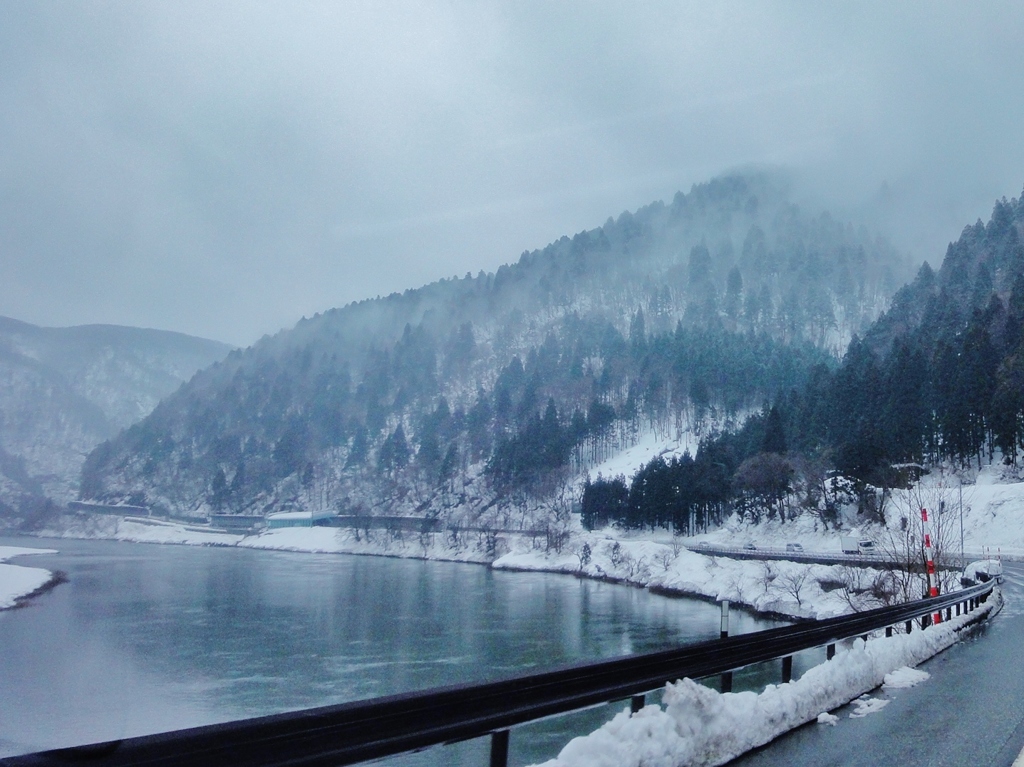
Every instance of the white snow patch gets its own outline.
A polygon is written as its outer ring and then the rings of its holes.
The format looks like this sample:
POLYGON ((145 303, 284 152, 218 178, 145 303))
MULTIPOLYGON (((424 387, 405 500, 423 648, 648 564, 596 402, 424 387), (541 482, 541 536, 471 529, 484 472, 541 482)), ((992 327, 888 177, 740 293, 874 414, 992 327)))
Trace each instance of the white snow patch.
POLYGON ((896 689, 913 687, 930 678, 930 673, 921 670, 907 667, 902 667, 886 675, 884 679, 884 687, 890 689, 896 689))
POLYGON ((640 437, 637 443, 589 469, 589 473, 592 477, 603 476, 606 480, 621 475, 628 480, 641 468, 660 455, 667 460, 674 456, 680 457, 688 450, 695 456, 699 443, 700 436, 688 431, 676 437, 661 436, 652 431, 648 431, 640 437))
MULTIPOLYGON (((45 569, 5 564, 0 564, 0 609, 13 607, 18 599, 37 590, 50 581, 53 576, 51 572, 45 569)), ((37 549, 20 547, 0 546, 0 563, 16 556, 57 553, 50 549, 37 549)))
POLYGON ((824 712, 819 714, 816 721, 820 724, 824 724, 834 726, 838 723, 839 717, 828 712, 824 712))
POLYGON ((886 699, 872 698, 867 695, 863 695, 852 702, 856 710, 850 713, 850 718, 862 718, 870 714, 875 713, 883 709, 890 701, 886 699))

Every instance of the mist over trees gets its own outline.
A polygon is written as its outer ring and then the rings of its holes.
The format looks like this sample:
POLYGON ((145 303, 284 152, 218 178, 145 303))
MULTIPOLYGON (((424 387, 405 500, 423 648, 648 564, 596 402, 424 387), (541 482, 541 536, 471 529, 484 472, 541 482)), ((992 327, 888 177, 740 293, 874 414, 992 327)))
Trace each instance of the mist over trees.
POLYGON ((881 517, 888 492, 913 480, 924 466, 946 462, 962 466, 1001 458, 1006 465, 1016 465, 1024 448, 1024 195, 1019 199, 997 201, 990 221, 966 227, 958 240, 950 245, 939 272, 924 264, 913 281, 897 293, 890 308, 863 336, 852 339, 840 366, 824 364, 812 367, 801 386, 778 391, 771 405, 732 433, 719 435, 702 444, 695 457, 667 463, 658 459, 637 473, 628 487, 624 478, 600 479, 584 487, 584 523, 593 526, 612 522, 631 527, 663 525, 667 516, 690 531, 700 530, 734 510, 752 519, 786 517, 786 496, 820 512, 827 523, 834 520, 823 478, 827 470, 844 478, 849 493, 869 519, 881 517), (710 516, 691 512, 694 493, 712 477, 721 482, 710 516))
MULTIPOLYGON (((713 434, 740 424, 767 401, 780 403, 771 418, 788 428, 798 412, 790 398, 833 377, 837 355, 855 333, 865 333, 910 271, 909 265, 880 239, 822 214, 808 216, 786 200, 784 190, 773 178, 758 175, 724 177, 676 195, 671 204, 656 203, 530 253, 494 273, 443 280, 426 287, 325 312, 227 357, 162 402, 150 416, 90 453, 82 472, 81 498, 139 503, 179 514, 202 516, 211 510, 245 512, 293 508, 433 515, 510 525, 526 523, 526 509, 651 430, 665 436, 691 432, 705 439, 698 454, 655 469, 689 493, 674 523, 697 528, 714 522, 734 499, 718 495, 748 455, 721 447, 713 434), (696 466, 715 469, 695 484, 684 478, 696 466)), ((653 492, 635 496, 630 488, 627 512, 638 521, 665 499, 653 492)), ((784 431, 789 450, 811 437, 784 431)), ((748 467, 749 493, 758 494, 756 465, 748 467)))

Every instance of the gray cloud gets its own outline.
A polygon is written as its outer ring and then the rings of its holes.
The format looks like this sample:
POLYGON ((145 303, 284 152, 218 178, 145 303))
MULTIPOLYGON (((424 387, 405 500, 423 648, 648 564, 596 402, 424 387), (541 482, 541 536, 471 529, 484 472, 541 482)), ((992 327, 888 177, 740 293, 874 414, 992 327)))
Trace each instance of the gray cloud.
POLYGON ((639 8, 590 3, 179 3, 3 4, 0 14, 0 313, 43 324, 110 322, 161 327, 242 343, 331 306, 514 260, 521 253, 739 165, 766 164, 793 168, 807 202, 878 223, 918 256, 936 262, 964 224, 988 213, 995 197, 1019 195, 1024 178, 1024 100, 1020 85, 1024 11, 1015 4, 863 4, 841 9, 801 3, 645 4, 639 8))

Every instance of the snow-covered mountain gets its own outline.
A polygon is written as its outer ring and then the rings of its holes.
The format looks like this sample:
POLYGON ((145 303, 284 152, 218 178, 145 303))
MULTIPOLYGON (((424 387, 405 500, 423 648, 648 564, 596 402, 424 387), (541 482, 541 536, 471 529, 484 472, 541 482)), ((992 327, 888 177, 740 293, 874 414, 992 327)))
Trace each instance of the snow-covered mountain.
POLYGON ((767 175, 722 177, 577 234, 530 252, 493 273, 442 280, 419 289, 327 311, 229 356, 161 403, 150 416, 92 452, 83 469, 82 499, 137 503, 179 514, 302 508, 427 515, 477 525, 529 525, 529 506, 650 431, 660 434, 703 433, 759 406, 777 392, 799 386, 816 364, 832 364, 853 333, 864 330, 915 268, 881 239, 820 212, 807 213, 788 201, 785 185, 767 175))
POLYGON ((147 415, 162 398, 170 394, 197 371, 226 356, 232 347, 218 342, 165 331, 106 325, 54 328, 42 327, 0 316, 0 502, 10 512, 43 495, 62 503, 75 497, 83 458, 99 443, 147 415))

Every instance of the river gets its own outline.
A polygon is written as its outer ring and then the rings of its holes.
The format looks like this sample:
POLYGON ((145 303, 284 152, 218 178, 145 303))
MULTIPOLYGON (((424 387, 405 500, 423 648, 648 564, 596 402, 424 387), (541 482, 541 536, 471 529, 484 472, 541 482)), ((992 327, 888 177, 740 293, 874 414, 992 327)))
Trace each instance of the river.
MULTIPOLYGON (((481 681, 557 665, 662 649, 719 635, 719 608, 706 602, 655 595, 643 590, 555 574, 494 571, 478 565, 385 558, 93 541, 0 538, 0 544, 59 549, 59 553, 13 561, 65 572, 70 580, 23 608, 0 613, 0 756, 318 706, 461 682, 481 681)), ((572 736, 592 730, 624 705, 620 703, 512 730, 510 759, 515 766, 551 758, 572 736)), ((485 739, 387 760, 397 766, 487 764, 485 739)), ((734 611, 733 632, 755 631, 773 624, 734 611)))

